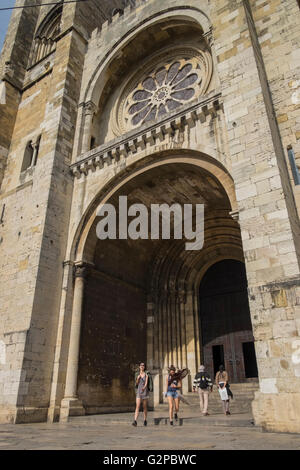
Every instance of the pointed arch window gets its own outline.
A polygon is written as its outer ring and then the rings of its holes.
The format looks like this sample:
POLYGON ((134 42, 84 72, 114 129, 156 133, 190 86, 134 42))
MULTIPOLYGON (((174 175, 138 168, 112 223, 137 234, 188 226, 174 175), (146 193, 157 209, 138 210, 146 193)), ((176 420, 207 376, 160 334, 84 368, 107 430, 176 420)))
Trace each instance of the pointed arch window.
POLYGON ((38 62, 48 55, 56 49, 56 40, 60 32, 60 28, 62 15, 62 3, 50 11, 49 13, 40 25, 36 33, 34 43, 31 61, 31 66, 38 62))

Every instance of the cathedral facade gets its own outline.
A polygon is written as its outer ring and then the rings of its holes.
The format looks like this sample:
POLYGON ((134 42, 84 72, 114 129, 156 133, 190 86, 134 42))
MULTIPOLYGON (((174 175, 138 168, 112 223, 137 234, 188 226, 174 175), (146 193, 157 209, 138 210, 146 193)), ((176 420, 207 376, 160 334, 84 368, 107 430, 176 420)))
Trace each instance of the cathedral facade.
MULTIPOLYGON (((153 406, 160 404, 166 370, 170 364, 189 368, 189 377, 184 382, 184 393, 191 391, 192 378, 203 363, 212 376, 223 362, 232 383, 255 382, 259 384, 252 406, 255 423, 271 431, 300 432, 300 177, 298 167, 300 156, 300 8, 297 0, 90 0, 85 2, 38 6, 14 10, 0 60, 0 422, 16 423, 66 420, 69 416, 130 410, 134 403, 133 373, 139 361, 145 361, 154 378, 153 406), (185 250, 185 240, 101 239, 97 238, 98 207, 108 202, 118 208, 119 196, 126 196, 129 204, 204 204, 204 245, 198 252, 185 250)), ((33 0, 16 0, 16 6, 32 5, 33 0)))

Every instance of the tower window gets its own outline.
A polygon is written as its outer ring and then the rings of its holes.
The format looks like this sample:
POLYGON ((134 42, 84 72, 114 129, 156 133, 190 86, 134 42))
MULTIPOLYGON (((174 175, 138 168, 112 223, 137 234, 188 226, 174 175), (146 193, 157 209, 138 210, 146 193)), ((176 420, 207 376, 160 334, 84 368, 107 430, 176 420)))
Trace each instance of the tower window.
POLYGON ((25 149, 22 166, 21 169, 21 174, 30 168, 32 168, 36 166, 37 160, 39 152, 41 136, 39 136, 36 140, 35 142, 31 141, 28 142, 25 149))
POLYGON ((29 167, 31 167, 32 162, 34 153, 34 150, 33 145, 31 140, 30 142, 28 142, 25 149, 23 161, 21 171, 22 172, 26 171, 29 167))
POLYGON ((36 33, 34 43, 31 60, 31 66, 38 62, 56 49, 56 39, 60 32, 60 26, 62 14, 62 6, 60 5, 54 8, 46 17, 39 27, 36 33))

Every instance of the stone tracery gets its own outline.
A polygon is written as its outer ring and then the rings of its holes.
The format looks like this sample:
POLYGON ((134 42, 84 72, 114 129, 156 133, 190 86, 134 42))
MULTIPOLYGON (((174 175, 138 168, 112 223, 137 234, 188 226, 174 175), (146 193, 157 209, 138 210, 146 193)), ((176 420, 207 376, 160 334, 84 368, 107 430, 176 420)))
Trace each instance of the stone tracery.
POLYGON ((173 113, 186 104, 195 100, 206 92, 211 79, 212 73, 211 57, 209 53, 201 50, 187 47, 184 48, 180 47, 171 52, 162 52, 151 59, 150 64, 140 68, 143 72, 130 77, 124 89, 117 109, 116 124, 119 131, 115 134, 126 131, 152 121, 158 120, 168 113, 173 113))
POLYGON ((138 87, 128 99, 128 112, 131 117, 131 124, 134 126, 153 120, 160 117, 168 112, 172 112, 186 102, 194 98, 202 81, 201 71, 195 68, 194 64, 190 61, 182 61, 175 61, 165 66, 160 67, 140 83, 138 87))

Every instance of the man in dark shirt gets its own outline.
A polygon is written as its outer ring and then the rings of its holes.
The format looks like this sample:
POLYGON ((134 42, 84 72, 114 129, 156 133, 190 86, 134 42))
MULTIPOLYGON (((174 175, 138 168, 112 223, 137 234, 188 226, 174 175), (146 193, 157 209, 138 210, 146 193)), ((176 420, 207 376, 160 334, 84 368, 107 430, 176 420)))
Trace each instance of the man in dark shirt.
POLYGON ((204 365, 201 365, 198 372, 195 377, 193 384, 193 392, 195 392, 197 387, 200 401, 200 407, 201 413, 205 416, 209 415, 208 410, 209 393, 212 391, 213 385, 212 381, 209 375, 205 370, 204 365))

